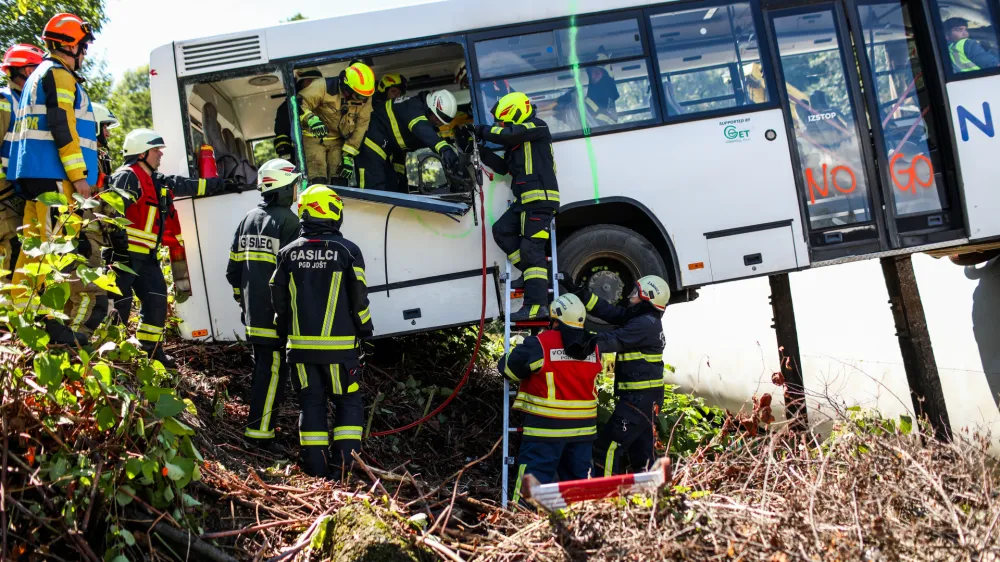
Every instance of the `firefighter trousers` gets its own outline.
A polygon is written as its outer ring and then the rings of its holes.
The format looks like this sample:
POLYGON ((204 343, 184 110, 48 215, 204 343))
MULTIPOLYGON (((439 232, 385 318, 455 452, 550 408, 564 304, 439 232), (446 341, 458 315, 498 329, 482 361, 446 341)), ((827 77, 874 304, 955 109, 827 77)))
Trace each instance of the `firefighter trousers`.
POLYGON ((511 207, 506 210, 493 225, 492 229, 495 242, 507 255, 513 265, 523 272, 524 280, 524 305, 545 305, 549 303, 547 291, 548 287, 548 270, 546 262, 546 251, 549 244, 551 224, 554 213, 551 209, 516 211, 511 207))
POLYGON ((301 410, 299 424, 300 444, 302 448, 302 468, 308 474, 315 476, 331 474, 331 468, 342 475, 353 466, 352 452, 361 450, 362 425, 364 418, 363 398, 360 389, 360 370, 357 365, 329 364, 325 365, 300 363, 291 365, 294 370, 291 377, 299 395, 299 401, 301 410), (335 408, 333 435, 333 446, 330 448, 330 434, 327 423, 328 400, 332 400, 335 408))
MULTIPOLYGON (((69 324, 72 331, 91 334, 107 315, 108 307, 108 301, 105 291, 92 283, 85 283, 78 278, 74 278, 70 283, 71 294, 64 311, 69 318, 69 324)), ((87 252, 86 259, 86 266, 93 269, 100 269, 103 265, 101 250, 102 238, 95 223, 92 227, 79 235, 86 238, 86 245, 82 239, 80 248, 87 252)), ((84 211, 84 219, 93 221, 97 220, 92 211, 84 211)))
POLYGON ((253 344, 254 366, 251 393, 249 418, 244 433, 247 438, 263 440, 273 439, 278 407, 282 404, 288 382, 288 369, 283 346, 253 344))
POLYGON ((339 180, 339 173, 342 162, 343 139, 337 138, 330 138, 322 139, 311 136, 303 136, 303 150, 306 163, 306 169, 309 179, 309 183, 332 184, 335 180, 339 180))
POLYGON ((523 440, 518 453, 519 466, 512 501, 516 503, 520 500, 521 483, 524 474, 532 474, 542 485, 558 481, 566 481, 590 478, 591 472, 592 441, 569 442, 558 439, 544 439, 542 440, 523 440))
MULTIPOLYGON (((160 263, 155 254, 141 254, 129 252, 130 261, 129 265, 136 275, 118 270, 118 282, 123 294, 131 291, 141 301, 140 322, 135 335, 145 350, 149 351, 155 348, 163 339, 167 310, 167 287, 160 263), (126 290, 123 286, 128 287, 130 291, 126 290)), ((131 305, 131 299, 128 299, 125 311, 127 322, 127 312, 131 305)), ((122 301, 118 300, 115 304, 116 309, 121 313, 119 306, 122 301)))
POLYGON ((655 459, 654 449, 656 440, 656 416, 663 403, 663 387, 644 390, 620 392, 616 395, 616 407, 608 421, 599 428, 598 437, 594 444, 593 459, 596 476, 608 476, 625 472, 623 458, 627 454, 632 471, 639 471, 649 468, 655 459))
POLYGON ((23 220, 22 216, 5 200, 0 203, 0 269, 7 270, 13 270, 14 266, 17 262, 17 256, 20 245, 17 235, 17 229, 22 226, 23 220))
POLYGON ((407 193, 405 184, 401 186, 398 182, 399 177, 394 168, 391 154, 387 153, 370 139, 366 139, 356 160, 359 188, 407 193))

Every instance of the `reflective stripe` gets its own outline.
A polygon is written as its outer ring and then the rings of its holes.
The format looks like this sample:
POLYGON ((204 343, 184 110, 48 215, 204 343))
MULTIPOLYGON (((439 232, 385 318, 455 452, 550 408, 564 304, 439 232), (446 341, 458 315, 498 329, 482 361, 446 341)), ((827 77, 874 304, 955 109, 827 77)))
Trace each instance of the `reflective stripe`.
POLYGON ((396 172, 400 174, 405 174, 406 172, 406 168, 404 164, 395 163, 394 162, 393 167, 396 172))
POLYGON ((332 275, 325 313, 320 336, 331 336, 337 303, 339 299, 340 287, 342 276, 342 272, 334 272, 332 275))
POLYGON ((234 287, 233 290, 234 295, 241 295, 241 289, 237 287, 234 287))
POLYGON ((360 267, 354 266, 353 268, 356 278, 363 283, 367 285, 365 273, 364 269, 360 267))
POLYGON ((532 318, 536 317, 541 307, 541 305, 531 305, 530 309, 529 310, 529 316, 532 318))
POLYGON ((549 233, 547 230, 540 230, 531 236, 531 238, 536 239, 534 238, 541 239, 548 239, 550 238, 549 233))
POLYGON ((366 322, 370 321, 370 312, 369 308, 365 308, 365 309, 358 313, 359 318, 362 324, 366 323, 366 322))
POLYGON ((252 261, 258 261, 276 264, 276 255, 265 252, 262 252, 246 250, 242 253, 234 252, 230 252, 230 260, 235 262, 252 261))
POLYGON ((400 149, 405 151, 407 147, 402 137, 394 112, 392 108, 393 102, 390 100, 386 102, 386 110, 394 136, 400 149))
POLYGON ((617 356, 617 360, 622 361, 627 361, 644 360, 653 363, 662 361, 662 354, 647 354, 640 352, 630 352, 626 353, 619 353, 617 356))
POLYGON ((547 400, 554 402, 557 400, 556 395, 556 389, 553 372, 545 372, 546 379, 547 395, 547 400))
POLYGON ((653 380, 633 382, 624 382, 616 383, 616 389, 621 390, 639 390, 663 387, 663 379, 660 380, 653 380))
POLYGON ((591 294, 591 296, 586 305, 586 308, 588 312, 590 311, 596 306, 598 302, 598 298, 596 294, 591 294))
POLYGON ((440 153, 441 149, 444 147, 448 146, 448 142, 443 140, 442 140, 434 146, 434 151, 440 153))
POLYGON ((521 379, 510 369, 509 364, 509 360, 510 352, 505 356, 504 367, 504 374, 509 378, 514 381, 520 381, 521 379))
POLYGON ((300 446, 329 446, 329 436, 328 432, 300 432, 300 446))
POLYGON ((141 341, 145 341, 158 342, 160 341, 161 335, 157 334, 151 334, 144 332, 136 332, 136 338, 141 341))
POLYGON ((91 299, 89 293, 82 293, 78 311, 71 323, 71 329, 74 331, 78 331, 80 327, 86 318, 91 299))
POLYGON ((157 207, 151 207, 148 209, 146 222, 143 230, 148 234, 150 234, 155 241, 155 235, 151 235, 152 231, 158 211, 157 207))
POLYGON ((292 309, 292 320, 293 318, 292 335, 299 335, 299 328, 297 306, 297 290, 294 277, 290 277, 290 282, 289 286, 290 294, 290 302, 292 309))
POLYGON ((329 368, 331 379, 331 390, 334 395, 339 395, 343 394, 343 391, 340 379, 340 364, 330 364, 329 368))
POLYGON ((532 146, 530 141, 523 142, 523 149, 525 156, 525 174, 533 174, 533 159, 531 147, 532 146))
POLYGON ((619 443, 612 441, 609 445, 608 450, 605 457, 604 470, 603 476, 609 476, 613 475, 614 465, 615 452, 619 443))
POLYGON ((335 350, 348 350, 356 348, 354 336, 330 337, 293 335, 288 337, 288 349, 335 350))
POLYGON ((346 153, 351 156, 356 156, 359 154, 359 150, 351 145, 347 145, 345 144, 342 149, 343 152, 346 153))
POLYGON ((278 385, 280 359, 279 352, 276 350, 272 352, 272 360, 268 389, 264 405, 264 412, 260 424, 260 431, 266 431, 270 424, 271 414, 278 385))
POLYGON ((164 328, 153 325, 143 323, 139 323, 138 330, 153 333, 161 334, 164 332, 164 328))
POLYGON ((128 251, 136 253, 145 254, 150 254, 150 249, 146 247, 142 246, 135 245, 130 242, 128 246, 128 251))
POLYGON ((508 254, 508 259, 511 261, 512 265, 517 265, 520 261, 521 257, 520 256, 520 252, 521 251, 517 250, 516 251, 510 254, 508 254))
POLYGON ((303 364, 296 364, 296 371, 298 375, 301 389, 308 388, 308 378, 303 364))
POLYGON ((358 382, 353 382, 355 383, 352 383, 348 386, 347 393, 351 394, 349 393, 357 392, 360 388, 358 382))
POLYGON ((498 135, 502 133, 503 132, 503 128, 498 126, 495 126, 490 129, 490 133, 498 135))
POLYGON ((244 435, 251 438, 260 439, 270 439, 275 437, 275 431, 263 431, 246 428, 244 432, 244 435))
POLYGON ((521 193, 520 197, 521 203, 528 203, 541 200, 546 200, 558 202, 560 201, 559 191, 553 190, 531 190, 521 193))
POLYGON ((520 464, 517 476, 514 490, 512 498, 512 503, 518 503, 520 499, 520 494, 521 484, 524 474, 526 468, 526 464, 520 464))
POLYGON ((524 280, 527 281, 533 279, 537 279, 548 280, 548 273, 546 268, 542 267, 529 267, 524 272, 524 280))
POLYGON ((277 339, 278 337, 277 331, 275 329, 261 328, 250 326, 246 326, 245 332, 248 337, 260 337, 273 338, 277 339))
POLYGON ((595 435, 597 432, 596 426, 589 426, 584 428, 555 429, 523 427, 523 434, 525 436, 562 438, 595 435))
POLYGON ((147 240, 153 242, 155 242, 157 238, 157 235, 146 231, 130 227, 125 227, 126 232, 130 237, 134 237, 141 240, 147 240))
POLYGON ((386 160, 387 156, 383 149, 373 141, 370 138, 366 137, 364 141, 365 146, 369 148, 377 154, 384 160, 386 160))
POLYGON ((554 407, 568 409, 588 409, 597 407, 597 400, 564 400, 552 398, 549 399, 530 394, 519 392, 515 400, 532 403, 537 405, 554 407))
POLYGON ((545 361, 544 357, 532 363, 531 363, 529 367, 532 372, 538 371, 543 366, 545 361))
POLYGON ((415 118, 408 123, 408 128, 411 132, 418 122, 423 121, 427 121, 427 118, 424 116, 420 116, 415 118))
POLYGON ((203 178, 199 178, 198 183, 197 196, 201 196, 205 195, 206 191, 207 184, 207 180, 203 178))
POLYGON ((541 416, 550 418, 561 419, 585 419, 592 418, 596 419, 597 413, 597 407, 582 410, 578 409, 567 409, 542 406, 519 401, 514 402, 513 409, 519 410, 541 416))
POLYGON ((343 440, 360 440, 362 436, 362 426, 340 426, 334 428, 334 441, 343 440))

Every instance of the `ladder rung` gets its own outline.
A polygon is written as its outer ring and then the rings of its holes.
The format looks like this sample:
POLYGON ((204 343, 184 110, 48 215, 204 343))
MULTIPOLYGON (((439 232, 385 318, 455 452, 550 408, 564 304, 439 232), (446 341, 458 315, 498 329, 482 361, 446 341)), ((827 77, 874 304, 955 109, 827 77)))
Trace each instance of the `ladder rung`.
POLYGON ((512 322, 511 324, 512 326, 523 327, 547 327, 551 321, 545 320, 528 320, 530 321, 512 322))
POLYGON ((522 429, 521 428, 517 428, 511 427, 513 428, 508 428, 508 432, 511 433, 518 433, 522 431, 522 429))
MULTIPOLYGON (((523 297, 524 291, 523 289, 516 289, 510 291, 512 298, 518 298, 523 297)), ((548 287, 547 292, 549 294, 553 294, 553 289, 548 287)))

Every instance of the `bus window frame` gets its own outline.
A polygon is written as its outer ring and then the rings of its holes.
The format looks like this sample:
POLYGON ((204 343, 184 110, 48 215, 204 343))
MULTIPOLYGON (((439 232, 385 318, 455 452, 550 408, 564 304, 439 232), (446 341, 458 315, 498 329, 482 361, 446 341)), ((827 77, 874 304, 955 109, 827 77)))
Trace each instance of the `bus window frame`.
POLYGON ((801 218, 812 261, 819 261, 880 252, 889 248, 886 232, 886 218, 882 210, 885 198, 879 177, 873 164, 878 159, 865 127, 868 118, 866 100, 860 86, 860 77, 852 54, 849 55, 844 45, 853 41, 847 19, 845 6, 835 0, 827 0, 805 5, 790 5, 771 7, 766 11, 765 17, 767 42, 772 49, 772 63, 780 101, 788 97, 774 23, 775 18, 812 13, 817 13, 828 10, 832 13, 843 71, 849 92, 854 126, 858 141, 860 154, 865 167, 865 178, 868 184, 868 192, 870 220, 860 223, 816 229, 812 227, 808 204, 808 188, 805 184, 804 169, 799 152, 794 144, 796 137, 794 123, 789 104, 781 103, 797 191, 800 201, 801 218), (828 244, 824 242, 826 234, 866 227, 876 230, 876 237, 828 244))
MULTIPOLYGON (((654 77, 650 55, 647 27, 643 20, 645 16, 643 9, 633 8, 629 9, 543 20, 525 25, 510 25, 467 34, 470 78, 470 87, 473 99, 479 101, 480 92, 473 85, 483 81, 496 81, 572 71, 574 65, 563 65, 537 70, 498 75, 484 79, 480 76, 476 43, 493 39, 517 37, 548 31, 557 32, 574 26, 578 28, 598 24, 632 20, 636 21, 643 54, 577 64, 576 68, 581 71, 591 67, 630 61, 645 61, 651 89, 650 110, 653 118, 637 123, 628 121, 611 126, 605 126, 596 131, 592 130, 589 135, 581 131, 570 133, 553 134, 553 142, 610 134, 662 125, 662 118, 657 90, 653 84, 654 77)), ((485 113, 489 110, 477 103, 473 106, 480 123, 489 124, 493 122, 485 113)))
MULTIPOLYGON (((930 0, 927 6, 927 16, 930 21, 932 30, 935 36, 933 43, 935 56, 939 65, 939 70, 945 78, 945 82, 955 82, 998 75, 1000 75, 1000 65, 991 69, 981 69, 977 71, 963 72, 956 72, 951 63, 949 51, 943 28, 943 21, 940 17, 940 9, 939 0, 930 0)), ((1000 31, 997 27, 1000 23, 1000 8, 995 0, 986 0, 986 5, 993 23, 994 34, 997 39, 997 45, 1000 46, 1000 31)))
POLYGON ((662 113, 663 103, 666 98, 663 88, 664 75, 655 56, 655 42, 653 38, 652 17, 666 14, 677 13, 698 9, 725 6, 738 3, 750 3, 757 38, 759 59, 767 88, 769 100, 764 103, 731 107, 714 110, 674 116, 662 116, 662 124, 667 125, 734 116, 781 108, 782 104, 777 95, 777 85, 774 66, 776 62, 771 51, 770 41, 760 39, 767 36, 763 12, 759 0, 712 0, 703 2, 680 2, 667 5, 650 7, 643 10, 645 19, 645 34, 651 40, 650 63, 654 68, 656 78, 654 89, 662 113))

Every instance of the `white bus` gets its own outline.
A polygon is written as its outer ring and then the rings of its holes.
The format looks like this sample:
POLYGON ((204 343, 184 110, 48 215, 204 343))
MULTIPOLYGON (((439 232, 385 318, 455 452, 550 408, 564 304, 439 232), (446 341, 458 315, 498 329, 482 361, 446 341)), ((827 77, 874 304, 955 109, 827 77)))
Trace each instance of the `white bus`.
MULTIPOLYGON (((154 124, 167 141, 163 172, 196 175, 196 151, 203 142, 259 165, 273 140, 275 113, 285 99, 294 124, 296 73, 317 69, 330 78, 356 58, 369 62, 377 76, 396 71, 408 77, 411 92, 447 87, 466 100, 475 123, 489 123, 488 110, 499 96, 515 90, 527 93, 554 134, 562 207, 556 219, 561 270, 615 302, 639 275, 656 274, 668 279, 681 302, 700 286, 863 258, 989 241, 1000 236, 1000 206, 992 184, 999 170, 990 102, 1000 95, 1000 70, 986 66, 956 71, 943 22, 961 16, 977 44, 996 56, 995 0, 678 1, 580 0, 570 2, 441 0, 418 5, 168 44, 151 53, 151 83, 154 124), (454 83, 454 71, 464 62, 469 70, 469 91, 454 83)), ((471 193, 443 194, 439 164, 408 160, 411 193, 390 193, 374 189, 338 188, 347 202, 344 233, 364 251, 376 336, 386 336, 476 322, 480 311, 480 238, 471 193)), ((244 332, 224 274, 233 229, 259 196, 251 192, 179 202, 194 295, 178 306, 184 337, 229 340, 244 332)), ((510 188, 499 175, 486 184, 486 218, 491 223, 505 208, 510 188)), ((497 317, 503 253, 488 239, 491 273, 487 315, 497 317)))

